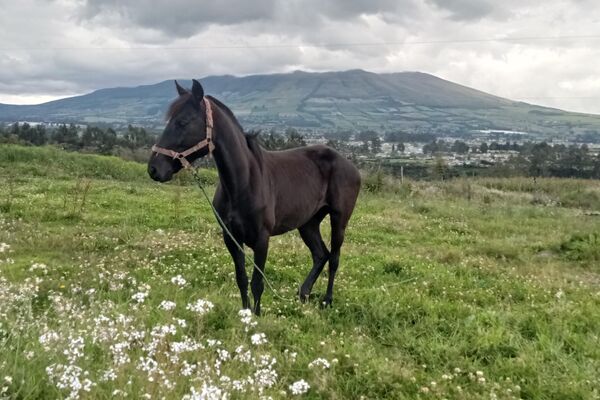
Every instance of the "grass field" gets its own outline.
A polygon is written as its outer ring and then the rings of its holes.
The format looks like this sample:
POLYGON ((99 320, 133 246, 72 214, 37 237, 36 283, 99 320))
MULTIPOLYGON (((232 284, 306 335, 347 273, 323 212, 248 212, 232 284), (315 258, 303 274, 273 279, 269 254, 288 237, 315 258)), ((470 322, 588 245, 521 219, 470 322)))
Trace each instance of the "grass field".
MULTIPOLYGON (((310 255, 296 232, 272 238, 266 273, 278 296, 265 289, 262 318, 239 315, 240 302, 233 267, 209 208, 196 189, 183 179, 164 186, 153 182, 145 175, 145 166, 113 158, 67 153, 55 149, 0 146, 0 398, 229 398, 288 397, 342 399, 420 398, 425 399, 600 399, 600 182, 575 180, 481 179, 444 182, 409 182, 402 186, 387 180, 379 193, 362 192, 348 232, 336 283, 333 309, 319 310, 318 297, 326 290, 324 275, 315 286, 315 298, 305 306, 295 300, 296 289, 310 268, 310 255)), ((215 182, 214 172, 207 171, 206 182, 215 182)))

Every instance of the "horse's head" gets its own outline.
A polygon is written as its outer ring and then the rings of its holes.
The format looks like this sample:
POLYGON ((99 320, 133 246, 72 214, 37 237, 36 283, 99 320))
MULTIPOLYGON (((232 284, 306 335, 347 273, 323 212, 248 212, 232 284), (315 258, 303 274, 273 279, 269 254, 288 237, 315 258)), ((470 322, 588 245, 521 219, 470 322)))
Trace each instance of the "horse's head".
MULTIPOLYGON (((193 80, 192 90, 188 91, 175 82, 179 96, 171 105, 167 114, 167 124, 156 145, 158 147, 174 153, 181 153, 193 147, 206 138, 206 120, 202 110, 202 102, 204 95, 204 91, 201 85, 197 80, 193 80)), ((182 167, 182 162, 177 158, 164 154, 153 152, 148 163, 148 172, 151 178, 160 182, 168 182, 182 167)), ((186 156, 187 161, 191 162, 206 155, 209 151, 207 146, 186 156)))

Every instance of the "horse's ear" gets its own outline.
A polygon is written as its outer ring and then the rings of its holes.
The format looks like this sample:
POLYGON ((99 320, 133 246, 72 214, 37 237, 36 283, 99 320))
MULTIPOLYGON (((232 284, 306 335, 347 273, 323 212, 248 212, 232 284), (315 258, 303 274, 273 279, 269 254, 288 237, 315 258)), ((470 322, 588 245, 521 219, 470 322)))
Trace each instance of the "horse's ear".
POLYGON ((192 89, 192 94, 195 100, 199 103, 203 99, 204 95, 204 90, 202 86, 197 80, 193 79, 192 82, 193 82, 192 89))
POLYGON ((175 79, 175 84, 177 91, 180 96, 185 94, 189 92, 186 89, 179 85, 177 81, 175 79))

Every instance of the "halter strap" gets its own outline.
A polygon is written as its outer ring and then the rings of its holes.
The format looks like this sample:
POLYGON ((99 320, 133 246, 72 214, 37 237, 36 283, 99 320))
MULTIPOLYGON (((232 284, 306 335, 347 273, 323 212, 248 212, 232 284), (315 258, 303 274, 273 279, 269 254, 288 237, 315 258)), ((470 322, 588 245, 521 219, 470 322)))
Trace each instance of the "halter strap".
POLYGON ((203 101, 205 105, 206 113, 206 138, 195 145, 181 152, 176 152, 173 150, 160 147, 156 145, 153 145, 151 150, 156 153, 162 154, 179 160, 184 168, 191 168, 191 163, 185 158, 188 156, 208 146, 209 155, 211 155, 214 150, 215 146, 212 138, 214 125, 213 117, 212 106, 207 97, 203 97, 203 101))

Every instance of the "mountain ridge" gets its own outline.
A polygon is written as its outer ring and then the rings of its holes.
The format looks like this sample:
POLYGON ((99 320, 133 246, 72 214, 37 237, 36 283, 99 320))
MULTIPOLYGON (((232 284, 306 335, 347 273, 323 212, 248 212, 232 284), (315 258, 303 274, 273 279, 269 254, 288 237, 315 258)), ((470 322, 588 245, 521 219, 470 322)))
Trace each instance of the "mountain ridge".
MULTIPOLYGON (((600 132, 600 116, 596 115, 570 112, 507 99, 442 79, 433 75, 417 71, 386 73, 375 73, 362 70, 319 72, 296 71, 289 73, 265 74, 241 76, 226 75, 210 76, 201 79, 205 92, 218 98, 228 105, 246 128, 291 127, 314 130, 341 130, 380 129, 454 134, 467 131, 487 129, 502 129, 537 133, 550 136, 590 131, 600 132)), ((34 105, 0 104, 0 122, 29 121, 123 124, 134 124, 157 128, 164 126, 164 113, 176 94, 172 79, 156 83, 131 87, 102 88, 86 94, 34 105)), ((181 78, 180 83, 187 87, 191 86, 191 80, 181 78)))

